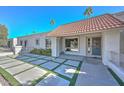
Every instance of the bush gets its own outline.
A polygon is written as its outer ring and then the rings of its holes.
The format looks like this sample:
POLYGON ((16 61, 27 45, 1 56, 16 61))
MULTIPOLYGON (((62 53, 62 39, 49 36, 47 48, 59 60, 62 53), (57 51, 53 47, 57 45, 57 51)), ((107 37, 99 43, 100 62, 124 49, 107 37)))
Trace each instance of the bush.
POLYGON ((51 49, 45 49, 47 50, 43 49, 33 49, 30 53, 41 55, 51 56, 51 49))

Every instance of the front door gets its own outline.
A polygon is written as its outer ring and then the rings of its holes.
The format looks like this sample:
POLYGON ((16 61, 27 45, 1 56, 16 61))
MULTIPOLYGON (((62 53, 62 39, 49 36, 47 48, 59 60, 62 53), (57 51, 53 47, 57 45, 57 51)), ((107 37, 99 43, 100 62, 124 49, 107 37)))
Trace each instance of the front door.
POLYGON ((91 37, 87 38, 87 55, 90 56, 101 56, 101 37, 91 37))
POLYGON ((101 37, 93 37, 92 40, 92 55, 101 56, 101 37))

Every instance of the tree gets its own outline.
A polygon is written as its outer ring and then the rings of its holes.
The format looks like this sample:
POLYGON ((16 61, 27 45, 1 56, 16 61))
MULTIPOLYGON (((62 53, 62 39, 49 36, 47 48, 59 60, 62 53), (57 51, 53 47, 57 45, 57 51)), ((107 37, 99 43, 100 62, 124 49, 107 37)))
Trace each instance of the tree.
POLYGON ((8 31, 7 27, 4 25, 0 24, 0 46, 7 46, 7 44, 8 40, 7 42, 8 31))
POLYGON ((51 19, 50 22, 51 25, 55 25, 55 20, 53 19, 51 19))
POLYGON ((90 17, 91 15, 92 13, 93 15, 93 11, 92 7, 89 7, 85 10, 84 15, 85 16, 86 16, 90 17))

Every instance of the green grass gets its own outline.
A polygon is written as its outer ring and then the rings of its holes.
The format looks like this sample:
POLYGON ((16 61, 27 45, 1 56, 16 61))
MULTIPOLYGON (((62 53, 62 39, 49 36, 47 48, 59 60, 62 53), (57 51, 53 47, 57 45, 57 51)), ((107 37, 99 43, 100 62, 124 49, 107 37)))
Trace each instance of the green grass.
POLYGON ((109 67, 108 69, 112 75, 116 80, 119 84, 120 86, 124 86, 124 82, 114 73, 116 72, 113 72, 109 67))
MULTIPOLYGON (((65 65, 64 63, 68 60, 63 61, 65 62, 59 63, 61 64, 51 70, 47 69, 43 67, 41 67, 37 65, 36 66, 43 69, 47 71, 47 73, 39 78, 40 79, 33 80, 31 85, 33 86, 40 82, 42 80, 49 74, 52 73, 50 74, 54 74, 66 80, 70 81, 70 85, 69 83, 70 86, 74 86, 76 82, 77 77, 80 71, 81 66, 83 62, 80 62, 79 65, 76 70, 73 77, 72 78, 72 79, 66 76, 60 74, 56 72, 54 72, 54 70, 64 64, 65 65)), ((54 61, 53 60, 53 62, 54 62, 54 61)))
POLYGON ((47 73, 39 78, 35 80, 33 80, 31 86, 34 86, 42 80, 48 75, 50 74, 54 74, 60 77, 69 81, 71 80, 71 79, 65 76, 53 71, 54 70, 50 70, 46 68, 38 66, 37 64, 36 67, 41 68, 47 71, 47 73))
POLYGON ((14 77, 2 68, 0 66, 0 73, 12 86, 16 86, 21 85, 14 77))
POLYGON ((79 65, 76 70, 74 74, 73 78, 72 78, 70 83, 69 86, 74 86, 75 84, 79 73, 83 62, 80 62, 79 65))
MULTIPOLYGON (((65 61, 61 63, 56 67, 51 70, 47 69, 43 67, 40 67, 40 65, 36 65, 29 62, 26 62, 26 63, 34 65, 36 67, 41 68, 47 71, 47 73, 39 78, 34 80, 31 82, 31 86, 34 86, 42 80, 48 75, 51 73, 52 74, 54 74, 66 80, 70 81, 70 86, 74 86, 78 75, 80 71, 81 66, 83 62, 80 62, 79 65, 76 70, 73 77, 72 78, 72 79, 66 76, 60 74, 56 72, 54 72, 54 70, 62 65, 65 65, 70 66, 72 65, 64 64, 67 60, 65 60, 65 61)), ((42 59, 44 58, 39 58, 36 60, 42 59)), ((53 62, 58 63, 58 62, 53 61, 53 62)), ((43 64, 46 63, 45 61, 43 64)), ((74 66, 73 66, 71 67, 76 67, 74 66)), ((25 61, 24 60, 24 62, 25 62, 25 61)))
POLYGON ((49 72, 47 73, 41 77, 35 80, 33 80, 31 86, 35 86, 37 84, 42 80, 49 74, 51 74, 49 72))

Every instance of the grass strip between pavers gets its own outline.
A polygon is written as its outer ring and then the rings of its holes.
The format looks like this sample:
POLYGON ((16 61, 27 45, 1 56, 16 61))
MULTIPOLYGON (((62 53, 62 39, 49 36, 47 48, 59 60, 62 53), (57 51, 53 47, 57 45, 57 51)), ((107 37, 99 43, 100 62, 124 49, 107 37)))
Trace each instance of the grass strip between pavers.
POLYGON ((54 74, 63 78, 70 81, 71 79, 66 76, 65 76, 53 71, 54 70, 50 70, 46 68, 38 66, 40 67, 38 68, 42 68, 50 73, 54 74))
POLYGON ((56 72, 55 72, 43 67, 37 66, 38 67, 43 69, 47 71, 47 73, 39 78, 35 80, 33 80, 31 85, 34 86, 40 82, 42 80, 48 75, 50 74, 54 74, 60 77, 69 81, 71 80, 71 79, 56 72))
POLYGON ((54 61, 51 62, 62 64, 67 66, 76 67, 77 69, 77 66, 69 65, 71 64, 66 64, 65 61, 61 62, 61 63, 54 61))
POLYGON ((31 86, 35 86, 37 84, 42 80, 49 74, 51 73, 47 72, 46 74, 39 78, 35 80, 33 80, 31 86))
MULTIPOLYGON (((15 59, 23 61, 22 60, 30 59, 30 57, 28 58, 19 59, 17 58, 12 58, 14 59, 15 59)), ((11 58, 13 57, 9 57, 11 58)), ((28 56, 27 55, 27 57, 28 57, 28 56)), ((20 58, 21 58, 21 57, 20 56, 20 58)))
POLYGON ((7 67, 3 69, 7 69, 19 66, 24 64, 26 63, 22 63, 8 67, 7 67))
POLYGON ((59 65, 52 69, 53 70, 57 69, 59 67, 64 64, 67 60, 65 60, 65 61, 59 64, 59 65))
POLYGON ((26 62, 30 63, 34 61, 40 60, 44 59, 43 60, 49 61, 48 60, 41 58, 36 57, 26 56, 30 58, 23 59, 19 60, 21 59, 12 58, 14 59, 26 62), (24 61, 31 58, 36 58, 36 59, 29 61, 24 61))
POLYGON ((63 65, 69 66, 77 68, 77 66, 69 65, 71 64, 66 64, 64 63, 63 65))
POLYGON ((16 86, 21 85, 13 76, 2 68, 0 66, 0 73, 12 86, 16 86))
MULTIPOLYGON (((37 66, 35 65, 37 64, 30 63, 34 61, 40 60, 38 57, 37 59, 30 61, 31 62, 20 60, 20 61, 33 65, 37 66)), ((19 60, 11 57, 13 59, 17 60, 17 61, 19 60)), ((40 63, 43 64, 47 62, 47 61, 43 63, 40 63)), ((29 59, 29 58, 28 57, 28 59, 29 59)), ((40 65, 41 64, 39 64, 39 65, 40 65)))
MULTIPOLYGON (((38 59, 36 60, 41 60, 52 61, 56 63, 60 63, 55 61, 54 61, 50 59, 45 59, 46 57, 50 57, 52 56, 46 56, 42 58, 36 57, 34 57, 26 55, 27 57, 36 58, 38 59)), ((58 57, 51 57, 53 58, 57 58, 58 57)), ((62 64, 64 62, 63 60, 62 64)), ((41 56, 43 55, 38 55, 41 56)), ((35 59, 34 61, 36 61, 35 59)))
POLYGON ((6 63, 0 63, 0 65, 2 65, 15 62, 16 61, 11 61, 13 62, 9 61, 5 62, 7 61, 4 62, 6 63))
MULTIPOLYGON (((67 60, 67 58, 65 61, 61 63, 57 66, 51 70, 48 69, 40 66, 38 65, 36 65, 37 67, 42 68, 47 71, 49 72, 47 73, 38 79, 31 82, 33 83, 30 85, 34 85, 33 86, 37 84, 42 80, 49 74, 51 73, 56 75, 62 78, 71 82, 72 82, 72 79, 66 76, 60 74, 56 72, 54 72, 54 70, 64 64, 67 60)), ((78 72, 74 72, 76 73, 79 73, 81 67, 82 63, 83 62, 80 62, 78 67, 76 71, 78 72), (79 71, 78 71, 78 70, 79 70, 79 71)), ((77 79, 77 75, 76 77, 73 78, 76 79, 77 79)), ((76 81, 77 80, 75 80, 74 85, 76 81)), ((53 62, 54 62, 54 61, 53 60, 53 62)))
MULTIPOLYGON (((22 61, 27 63, 33 65, 36 67, 41 68, 39 69, 43 69, 47 71, 48 71, 49 74, 52 73, 62 78, 70 81, 71 79, 65 76, 51 70, 45 68, 38 65, 33 64, 29 62, 24 61, 22 61)), ((40 81, 46 77, 46 74, 45 76, 41 76, 39 79, 33 80, 31 85, 35 85, 40 81)), ((62 64, 61 62, 61 66, 63 64, 65 64, 63 63, 67 61, 65 60, 62 64)), ((45 62, 42 64, 46 63, 48 62, 45 62)), ((58 68, 60 65, 58 67, 57 65, 57 69, 58 68)), ((39 59, 41 59, 40 57, 39 59)), ((16 58, 16 60, 17 60, 17 59, 16 58)), ((22 73, 22 72, 21 71, 21 73, 22 73)), ((55 68, 56 68, 56 67, 55 67, 55 68)))
MULTIPOLYGON (((80 68, 82 64, 82 62, 80 62, 78 67, 77 68, 75 73, 72 79, 66 76, 60 74, 56 72, 54 72, 54 70, 62 65, 66 65, 70 66, 72 65, 64 64, 68 59, 67 59, 63 62, 61 63, 53 69, 51 70, 48 69, 40 66, 38 65, 33 64, 30 62, 34 61, 39 60, 44 58, 32 57, 34 58, 38 58, 35 60, 33 60, 29 62, 23 61, 24 62, 29 63, 27 64, 31 64, 39 68, 43 68, 45 70, 49 72, 39 78, 35 80, 33 80, 31 85, 33 86, 37 84, 38 83, 43 79, 49 74, 51 73, 56 75, 62 78, 71 82, 70 85, 74 85, 76 81, 78 74, 80 70, 80 68), (76 76, 76 74, 77 74, 77 75, 76 76)), ((58 62, 51 60, 47 60, 50 61, 54 61, 52 62, 58 63, 58 62)), ((45 62, 42 64, 46 63, 48 62, 45 62)), ((71 67, 75 67, 77 66, 73 66, 71 67)), ((29 55, 28 57, 30 57, 29 55)), ((17 58, 16 60, 18 60, 17 58)), ((45 58, 44 60, 46 60, 45 58)), ((14 57, 14 59, 15 59, 15 58, 14 57)), ((28 59, 28 58, 27 57, 27 59, 28 59)))
POLYGON ((124 86, 124 82, 116 75, 114 71, 111 70, 113 69, 108 68, 109 71, 118 83, 120 86, 124 86))
POLYGON ((31 67, 22 71, 18 73, 13 74, 13 76, 15 76, 22 73, 34 68, 36 66, 32 66, 34 67, 31 67))
POLYGON ((74 86, 76 82, 77 78, 81 68, 83 61, 80 61, 79 65, 76 70, 73 77, 72 78, 70 83, 69 86, 74 86))
MULTIPOLYGON (((44 56, 43 58, 36 57, 34 56, 35 57, 29 56, 29 55, 26 55, 27 57, 30 57, 30 58, 37 58, 37 59, 42 59, 45 58, 44 56)), ((46 57, 47 57, 47 56, 46 57)))

